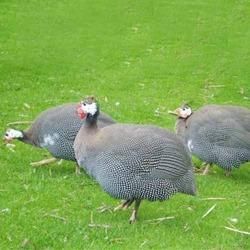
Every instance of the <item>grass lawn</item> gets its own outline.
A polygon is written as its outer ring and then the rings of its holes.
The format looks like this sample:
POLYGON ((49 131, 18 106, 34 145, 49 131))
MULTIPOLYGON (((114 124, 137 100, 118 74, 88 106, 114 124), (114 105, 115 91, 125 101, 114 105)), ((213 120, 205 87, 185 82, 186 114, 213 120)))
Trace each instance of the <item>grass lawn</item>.
MULTIPOLYGON (((3 135, 8 122, 32 120, 36 115, 47 108, 66 102, 78 102, 84 95, 93 94, 97 96, 101 104, 101 108, 120 122, 150 124, 154 124, 174 130, 175 118, 167 114, 168 109, 173 109, 184 102, 189 102, 194 109, 209 103, 233 104, 250 107, 250 3, 246 0, 196 0, 190 1, 168 0, 132 0, 121 1, 101 0, 41 0, 0 0, 0 91, 1 95, 0 108, 0 130, 3 135)), ((74 172, 75 163, 65 161, 60 165, 54 164, 41 168, 33 168, 29 165, 31 161, 38 161, 50 155, 45 151, 17 142, 14 152, 0 144, 0 249, 204 249, 250 249, 250 236, 228 230, 224 227, 235 228, 242 231, 250 232, 250 163, 233 172, 231 177, 225 177, 222 170, 216 167, 212 173, 207 176, 197 176, 198 197, 191 197, 179 194, 165 202, 143 202, 139 212, 139 221, 133 225, 129 225, 128 221, 131 211, 112 212, 112 208, 118 204, 118 200, 114 200, 101 190, 99 186, 84 174, 76 176, 74 172), (215 204, 214 209, 205 218, 201 217, 215 204), (159 221, 154 219, 171 216, 175 218, 159 221), (225 198, 221 200, 203 200, 210 197, 225 198), (103 207, 108 208, 101 212, 98 208, 103 207)))

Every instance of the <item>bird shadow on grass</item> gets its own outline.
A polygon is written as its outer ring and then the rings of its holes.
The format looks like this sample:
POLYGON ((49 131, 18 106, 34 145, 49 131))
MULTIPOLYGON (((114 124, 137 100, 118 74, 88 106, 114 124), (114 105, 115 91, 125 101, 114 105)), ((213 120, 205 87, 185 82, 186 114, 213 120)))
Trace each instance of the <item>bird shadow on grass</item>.
POLYGON ((46 166, 33 168, 33 173, 34 171, 36 175, 44 175, 46 179, 46 177, 56 179, 69 179, 73 181, 79 182, 79 181, 84 183, 80 185, 87 186, 94 186, 98 185, 82 168, 80 172, 76 174, 75 169, 76 163, 72 162, 69 162, 65 161, 65 165, 61 164, 59 167, 56 163, 52 164, 46 166))
MULTIPOLYGON (((214 165, 212 169, 208 174, 208 176, 212 176, 218 179, 219 182, 219 179, 224 181, 233 182, 238 183, 236 182, 244 183, 248 184, 250 179, 250 173, 248 164, 245 164, 240 167, 241 168, 236 168, 232 170, 229 176, 227 176, 225 175, 225 171, 219 167, 215 166, 214 165)), ((204 178, 206 177, 205 175, 204 178)))
POLYGON ((243 182, 249 184, 250 178, 250 173, 249 169, 250 165, 248 163, 248 166, 245 165, 240 168, 242 169, 239 169, 233 170, 231 176, 228 177, 233 181, 243 183, 243 182))
POLYGON ((196 175, 200 175, 204 177, 204 178, 207 176, 214 176, 224 180, 228 179, 228 181, 237 181, 249 183, 250 177, 250 170, 249 172, 250 163, 247 163, 243 164, 238 168, 233 168, 233 169, 229 175, 230 176, 226 176, 224 169, 216 165, 210 166, 210 167, 207 174, 205 175, 202 174, 203 170, 203 162, 198 159, 194 157, 192 158, 193 162, 193 166, 195 167, 196 175))

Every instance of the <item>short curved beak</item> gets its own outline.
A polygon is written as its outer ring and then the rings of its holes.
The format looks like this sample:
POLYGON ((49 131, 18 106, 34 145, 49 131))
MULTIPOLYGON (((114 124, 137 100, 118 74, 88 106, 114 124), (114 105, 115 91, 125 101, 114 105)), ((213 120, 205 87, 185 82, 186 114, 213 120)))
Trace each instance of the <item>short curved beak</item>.
POLYGON ((175 109, 177 110, 172 111, 168 111, 168 113, 174 115, 179 116, 180 114, 180 108, 175 109))
POLYGON ((76 111, 77 115, 81 118, 79 119, 84 119, 86 115, 83 111, 80 103, 77 107, 76 111))
POLYGON ((13 140, 6 135, 4 135, 3 140, 4 143, 7 144, 11 142, 13 140))

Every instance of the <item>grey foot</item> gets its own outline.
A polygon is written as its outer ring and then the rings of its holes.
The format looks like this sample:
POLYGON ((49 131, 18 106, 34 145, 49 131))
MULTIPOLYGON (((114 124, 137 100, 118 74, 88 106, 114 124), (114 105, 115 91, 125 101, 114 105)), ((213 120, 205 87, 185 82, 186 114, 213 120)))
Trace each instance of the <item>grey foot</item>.
POLYGON ((75 169, 75 173, 76 175, 80 175, 81 174, 81 170, 78 164, 77 164, 75 169))
POLYGON ((131 216, 129 220, 129 223, 132 224, 136 222, 137 218, 137 211, 134 209, 131 216))
POLYGON ((139 208, 141 201, 142 200, 135 200, 135 205, 131 216, 129 220, 130 225, 131 224, 136 222, 137 218, 137 216, 139 208))

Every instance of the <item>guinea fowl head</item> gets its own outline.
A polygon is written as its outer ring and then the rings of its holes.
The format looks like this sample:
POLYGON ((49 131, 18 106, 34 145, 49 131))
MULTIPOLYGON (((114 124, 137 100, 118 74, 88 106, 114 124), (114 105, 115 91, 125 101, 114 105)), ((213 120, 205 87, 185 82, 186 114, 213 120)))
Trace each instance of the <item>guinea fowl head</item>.
POLYGON ((7 143, 11 142, 14 139, 23 138, 23 133, 21 131, 13 129, 7 129, 3 138, 3 140, 7 143))
POLYGON ((170 115, 171 114, 177 115, 180 119, 181 118, 185 119, 189 117, 192 113, 191 107, 190 107, 186 104, 184 105, 183 105, 175 110, 176 111, 169 111, 170 115))
POLYGON ((97 117, 99 114, 99 106, 95 98, 96 97, 90 96, 88 97, 87 97, 83 100, 82 100, 77 108, 77 113, 80 118, 83 119, 86 117, 86 119, 91 118, 97 118, 97 117))

